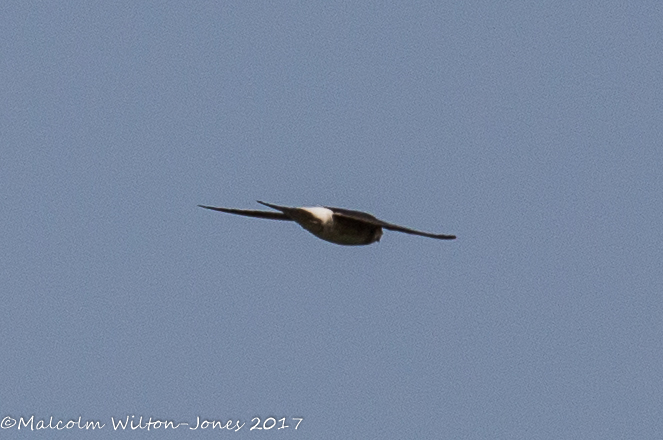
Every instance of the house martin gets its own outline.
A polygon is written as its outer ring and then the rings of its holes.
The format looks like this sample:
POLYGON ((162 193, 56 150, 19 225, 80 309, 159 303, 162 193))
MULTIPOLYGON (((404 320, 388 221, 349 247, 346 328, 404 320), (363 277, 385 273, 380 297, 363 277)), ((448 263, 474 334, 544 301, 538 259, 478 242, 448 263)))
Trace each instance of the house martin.
POLYGON ((233 214, 274 220, 293 221, 314 235, 323 240, 340 245, 367 245, 379 241, 385 229, 432 238, 445 240, 456 239, 455 235, 434 234, 416 230, 382 221, 371 215, 363 212, 333 207, 285 207, 259 201, 257 202, 276 211, 247 210, 197 205, 203 208, 233 214))

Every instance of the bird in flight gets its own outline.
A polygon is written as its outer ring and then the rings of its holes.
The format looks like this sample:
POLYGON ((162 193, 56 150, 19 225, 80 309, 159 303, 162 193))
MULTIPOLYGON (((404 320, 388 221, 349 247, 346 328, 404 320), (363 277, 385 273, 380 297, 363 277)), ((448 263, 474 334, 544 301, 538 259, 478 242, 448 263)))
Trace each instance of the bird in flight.
POLYGON ((455 239, 455 235, 434 234, 415 230, 383 221, 367 213, 339 208, 329 207, 285 207, 259 201, 257 202, 276 211, 247 210, 197 205, 203 208, 233 214, 275 220, 293 221, 322 240, 341 245, 367 245, 379 241, 383 233, 382 228, 390 230, 432 238, 448 240, 455 239))

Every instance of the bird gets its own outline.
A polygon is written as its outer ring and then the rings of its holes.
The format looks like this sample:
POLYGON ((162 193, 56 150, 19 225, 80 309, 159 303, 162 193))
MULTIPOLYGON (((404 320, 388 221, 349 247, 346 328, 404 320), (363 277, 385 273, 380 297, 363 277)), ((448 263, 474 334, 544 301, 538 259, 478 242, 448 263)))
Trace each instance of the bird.
POLYGON ((285 221, 293 221, 312 234, 321 239, 335 244, 348 246, 367 245, 380 241, 384 229, 437 239, 446 240, 456 239, 456 235, 433 234, 412 229, 383 221, 370 214, 364 212, 340 208, 319 206, 311 207, 288 207, 257 201, 259 203, 276 211, 249 210, 199 205, 198 206, 206 209, 244 216, 285 221))

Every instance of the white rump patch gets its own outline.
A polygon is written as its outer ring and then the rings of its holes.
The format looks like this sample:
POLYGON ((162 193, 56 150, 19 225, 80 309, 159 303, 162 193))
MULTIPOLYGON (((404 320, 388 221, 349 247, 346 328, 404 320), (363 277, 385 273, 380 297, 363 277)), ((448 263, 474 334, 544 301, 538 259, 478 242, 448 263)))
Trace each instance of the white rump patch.
POLYGON ((312 214, 317 218, 321 220, 322 224, 329 224, 332 222, 333 212, 329 209, 322 207, 305 207, 300 209, 302 209, 312 214))

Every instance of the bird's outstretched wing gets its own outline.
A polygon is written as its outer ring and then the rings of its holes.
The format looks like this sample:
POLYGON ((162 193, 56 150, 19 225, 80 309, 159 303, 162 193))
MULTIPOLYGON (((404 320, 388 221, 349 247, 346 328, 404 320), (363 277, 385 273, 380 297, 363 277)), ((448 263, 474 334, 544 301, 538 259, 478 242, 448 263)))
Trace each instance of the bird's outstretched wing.
POLYGON ((202 205, 198 205, 199 207, 212 210, 233 214, 246 216, 260 218, 276 220, 292 221, 293 220, 282 212, 273 212, 253 210, 245 210, 228 208, 216 207, 202 205))
POLYGON ((456 235, 434 234, 420 231, 386 222, 376 218, 369 214, 362 212, 349 210, 340 208, 326 207, 333 211, 335 216, 337 216, 354 220, 359 221, 386 229, 405 233, 415 235, 438 239, 443 239, 447 240, 456 239, 456 235))
POLYGON ((257 203, 258 203, 276 210, 280 211, 284 213, 291 211, 300 209, 301 208, 286 207, 268 203, 261 201, 258 200, 257 203))

